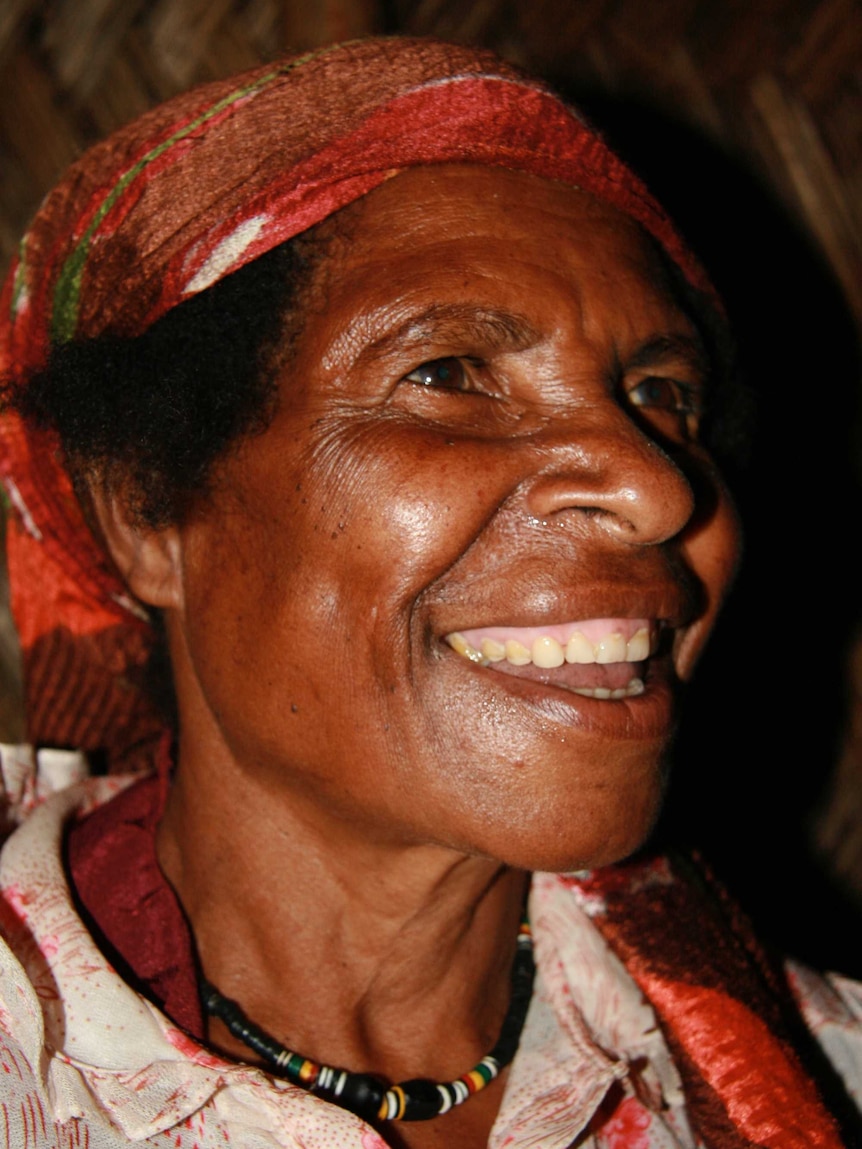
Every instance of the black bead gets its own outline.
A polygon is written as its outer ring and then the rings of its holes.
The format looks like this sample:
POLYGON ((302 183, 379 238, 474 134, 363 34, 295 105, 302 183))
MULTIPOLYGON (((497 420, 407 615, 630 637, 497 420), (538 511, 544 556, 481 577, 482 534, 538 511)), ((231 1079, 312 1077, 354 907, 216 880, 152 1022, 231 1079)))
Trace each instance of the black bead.
POLYGON ((402 1120, 407 1121, 427 1120, 437 1116, 440 1112, 443 1101, 436 1084, 432 1081, 425 1079, 413 1079, 400 1083, 405 1096, 405 1109, 402 1120))
POLYGON ((315 1091, 368 1120, 376 1120, 387 1087, 377 1078, 369 1074, 348 1073, 341 1093, 336 1097, 330 1091, 317 1089, 315 1091))

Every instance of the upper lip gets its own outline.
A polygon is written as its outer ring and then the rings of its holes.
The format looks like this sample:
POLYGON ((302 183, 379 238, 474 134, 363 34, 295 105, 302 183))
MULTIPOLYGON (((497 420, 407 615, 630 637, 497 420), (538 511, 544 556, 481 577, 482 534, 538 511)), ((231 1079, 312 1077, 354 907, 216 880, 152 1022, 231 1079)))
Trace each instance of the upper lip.
POLYGON ((441 625, 432 627, 440 636, 469 629, 492 629, 540 628, 596 619, 646 619, 653 623, 676 629, 689 625, 698 615, 694 596, 679 586, 667 586, 646 591, 642 588, 604 589, 600 593, 547 595, 541 609, 526 607, 519 609, 510 603, 503 609, 493 610, 477 604, 472 611, 466 604, 441 625))

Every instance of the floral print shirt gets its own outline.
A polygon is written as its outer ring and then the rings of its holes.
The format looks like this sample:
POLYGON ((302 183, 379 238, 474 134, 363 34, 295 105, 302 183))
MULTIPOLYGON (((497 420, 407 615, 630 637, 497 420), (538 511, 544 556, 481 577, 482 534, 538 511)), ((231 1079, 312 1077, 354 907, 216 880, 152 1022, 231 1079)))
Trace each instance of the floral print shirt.
MULTIPOLYGON (((106 778, 75 781, 42 803, 43 793, 81 774, 75 756, 44 757, 37 772, 27 767, 29 750, 7 748, 1 753, 7 816, 33 810, 8 841, 0 859, 0 889, 4 901, 0 961, 0 1145, 14 1149, 113 1149, 134 1144, 161 1149, 385 1149, 386 1141, 359 1118, 258 1069, 222 1058, 192 1039, 118 976, 96 945, 74 908, 62 857, 63 826, 116 794, 130 779, 106 778)), ((697 1149, 700 1143, 690 1129, 680 1079, 650 1007, 617 957, 612 953, 569 884, 554 875, 535 875, 530 906, 537 967, 534 995, 488 1149, 564 1149, 575 1144, 590 1149, 697 1149)), ((801 969, 795 973, 808 1001, 808 1019, 848 1080, 862 1083, 862 996, 850 982, 833 985, 801 969)))

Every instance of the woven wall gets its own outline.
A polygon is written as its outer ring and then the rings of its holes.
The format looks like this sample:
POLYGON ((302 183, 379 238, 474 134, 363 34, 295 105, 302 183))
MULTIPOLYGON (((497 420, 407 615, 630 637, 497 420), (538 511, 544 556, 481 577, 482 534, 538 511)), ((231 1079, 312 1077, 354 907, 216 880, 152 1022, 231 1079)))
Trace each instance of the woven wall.
MULTIPOLYGON (((851 434, 858 397, 857 333, 862 326, 862 16, 857 0, 316 0, 0 0, 0 256, 7 258, 43 193, 81 149, 150 106, 195 82, 230 73, 281 53, 370 32, 401 32, 480 42, 553 80, 582 102, 642 170, 702 252, 728 301, 749 375, 763 395, 756 463, 740 480, 739 496, 749 533, 749 561, 726 627, 706 665, 682 749, 709 781, 707 839, 720 852, 725 823, 759 849, 737 852, 740 874, 762 868, 765 892, 799 845, 778 835, 775 826, 803 827, 809 810, 828 799, 818 832, 833 861, 862 892, 862 652, 854 660, 855 719, 849 722, 840 705, 859 611, 859 571, 846 545, 855 532, 859 442, 851 434), (841 782, 830 799, 822 783, 839 757, 841 782), (759 735, 737 746, 733 730, 747 718, 759 735), (714 699, 720 695, 728 709, 716 723, 714 699), (760 781, 753 785, 751 761, 758 763, 760 781), (800 512, 808 498, 817 514, 800 512)), ((0 627, 0 735, 21 732, 10 633, 0 627)), ((683 771, 676 809, 692 801, 695 786, 683 771)))

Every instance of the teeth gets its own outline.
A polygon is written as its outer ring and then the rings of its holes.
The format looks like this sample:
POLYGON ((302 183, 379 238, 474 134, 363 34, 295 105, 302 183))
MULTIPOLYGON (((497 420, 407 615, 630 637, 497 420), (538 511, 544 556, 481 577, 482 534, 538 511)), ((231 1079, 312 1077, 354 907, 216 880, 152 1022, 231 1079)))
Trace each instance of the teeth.
POLYGON ((532 663, 541 668, 555 668, 565 664, 603 664, 646 661, 650 654, 650 635, 647 627, 640 627, 627 642, 620 632, 608 633, 593 644, 580 630, 573 631, 564 648, 557 639, 549 635, 538 636, 529 648, 516 639, 509 639, 504 642, 484 637, 478 650, 472 645, 458 632, 447 635, 446 641, 457 653, 473 662, 487 664, 505 660, 518 667, 532 663))
POLYGON ((626 661, 627 651, 627 644, 622 634, 614 633, 599 641, 596 648, 596 662, 602 664, 621 662, 626 661))
POLYGON ((503 644, 491 639, 486 638, 482 640, 481 647, 481 655, 489 662, 497 662, 506 659, 506 649, 503 644))
POLYGON ((543 636, 534 640, 532 647, 532 663, 541 668, 555 668, 561 666, 566 661, 562 646, 553 637, 543 636))
POLYGON ((590 688, 586 687, 578 688, 572 688, 574 693, 590 698, 618 700, 628 697, 634 697, 643 693, 645 688, 643 681, 639 678, 633 678, 627 687, 612 690, 602 687, 590 688))
MULTIPOLYGON (((505 660, 516 667, 532 664, 543 669, 554 669, 566 664, 583 664, 639 663, 649 658, 651 651, 650 629, 641 625, 627 642, 621 631, 614 630, 599 637, 592 643, 581 630, 573 630, 565 644, 552 635, 540 635, 533 639, 529 648, 516 638, 506 639, 476 636, 474 641, 479 642, 479 650, 461 633, 451 633, 445 639, 456 653, 474 663, 485 666, 505 660)), ((645 688, 642 678, 634 678, 624 687, 610 688, 602 686, 588 687, 572 687, 573 692, 586 697, 604 700, 619 700, 638 696, 644 692, 645 688)), ((592 633, 596 633, 596 625, 591 623, 592 633)), ((558 633, 563 628, 555 627, 558 633)))
POLYGON ((647 628, 643 627, 636 631, 628 643, 626 661, 637 662, 644 661, 649 655, 650 642, 647 628))
POLYGON ((570 638, 566 647, 566 661, 572 664, 587 664, 596 662, 596 653, 593 644, 579 631, 575 631, 570 638))
POLYGON ((460 633, 454 633, 447 636, 447 640, 452 648, 457 653, 471 661, 480 663, 483 662, 482 654, 469 644, 460 633))
POLYGON ((514 665, 525 665, 532 662, 532 654, 526 647, 516 640, 507 640, 505 644, 505 652, 506 660, 514 665))

